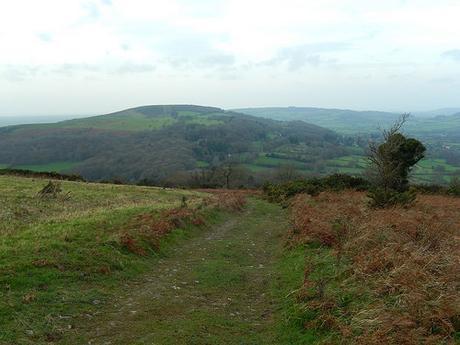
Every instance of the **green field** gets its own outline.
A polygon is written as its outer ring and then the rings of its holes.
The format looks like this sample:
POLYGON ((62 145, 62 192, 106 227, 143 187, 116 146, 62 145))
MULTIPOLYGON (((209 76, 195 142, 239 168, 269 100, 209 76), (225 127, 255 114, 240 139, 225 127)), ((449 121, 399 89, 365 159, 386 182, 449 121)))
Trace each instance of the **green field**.
POLYGON ((251 172, 255 172, 255 173, 259 172, 263 172, 270 173, 274 171, 274 167, 269 167, 252 164, 242 164, 243 167, 247 169, 251 172))
POLYGON ((204 161, 197 161, 196 166, 199 168, 205 168, 209 167, 210 164, 208 162, 204 161))
POLYGON ((212 118, 207 113, 206 115, 191 111, 181 111, 177 112, 177 116, 173 117, 169 115, 159 116, 147 116, 134 110, 128 110, 119 113, 65 121, 53 124, 43 125, 53 128, 93 128, 107 130, 132 131, 154 130, 163 128, 172 125, 181 121, 187 124, 196 124, 209 126, 222 124, 222 121, 212 118))
POLYGON ((300 170, 305 170, 305 166, 306 165, 301 162, 296 161, 288 159, 270 157, 264 156, 266 155, 261 155, 255 160, 253 164, 256 165, 266 167, 278 167, 282 165, 291 165, 300 170))
MULTIPOLYGON (((414 169, 412 175, 412 181, 418 183, 448 183, 452 176, 459 175, 460 171, 460 168, 449 164, 443 159, 439 159, 425 158, 418 163, 414 169)), ((337 172, 351 174, 359 174, 363 173, 366 167, 366 157, 362 156, 358 156, 346 156, 327 161, 328 172, 337 172)))
MULTIPOLYGON (((8 167, 14 169, 18 169, 29 170, 39 172, 67 172, 79 164, 79 162, 56 162, 52 163, 35 165, 18 165, 10 166, 8 167)), ((7 166, 5 165, 0 165, 0 168, 7 168, 7 166)))

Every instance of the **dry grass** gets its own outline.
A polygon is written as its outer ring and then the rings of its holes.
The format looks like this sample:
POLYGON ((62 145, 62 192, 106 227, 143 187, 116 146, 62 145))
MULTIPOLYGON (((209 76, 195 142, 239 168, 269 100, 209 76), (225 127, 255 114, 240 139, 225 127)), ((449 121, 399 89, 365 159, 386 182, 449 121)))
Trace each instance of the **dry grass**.
POLYGON ((188 224, 192 224, 196 226, 201 226, 205 225, 205 211, 211 209, 217 209, 232 212, 241 212, 246 204, 246 198, 244 193, 228 191, 219 191, 207 198, 204 198, 200 204, 194 204, 191 208, 187 206, 163 210, 162 212, 151 212, 142 214, 134 218, 127 226, 125 230, 121 232, 119 241, 122 246, 131 252, 142 256, 147 255, 147 249, 159 250, 161 239, 175 229, 184 227, 188 224))
POLYGON ((189 205, 192 206, 208 196, 208 194, 191 191, 122 185, 115 185, 62 181, 53 181, 62 191, 60 197, 39 197, 37 193, 41 192, 48 183, 48 180, 6 176, 0 176, 0 237, 19 233, 39 223, 50 222, 58 222, 70 220, 79 217, 91 218, 101 213, 131 208, 154 207, 158 209, 175 207, 180 205, 181 199, 185 196, 189 205))
MULTIPOLYGON (((407 209, 397 208, 373 210, 366 207, 366 199, 363 193, 347 191, 340 193, 323 193, 316 197, 299 195, 292 202, 292 228, 289 238, 289 243, 318 243, 332 249, 337 259, 334 265, 345 267, 336 273, 344 291, 350 286, 359 286, 371 296, 363 307, 345 310, 326 288, 329 281, 311 280, 310 269, 306 269, 304 287, 300 290, 299 297, 307 307, 316 311, 322 324, 340 333, 343 338, 358 344, 433 344, 454 342, 453 338, 460 328, 460 199, 443 196, 420 196, 414 207, 407 209)), ((306 327, 316 327, 310 323, 306 327)))

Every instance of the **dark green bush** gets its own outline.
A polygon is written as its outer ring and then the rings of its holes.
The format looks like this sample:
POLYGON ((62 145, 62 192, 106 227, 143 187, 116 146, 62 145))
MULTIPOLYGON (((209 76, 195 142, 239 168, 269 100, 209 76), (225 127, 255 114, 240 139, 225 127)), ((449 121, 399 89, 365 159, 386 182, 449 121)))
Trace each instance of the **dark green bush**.
POLYGON ((372 188, 368 193, 368 197, 370 198, 369 205, 374 208, 382 208, 394 206, 400 206, 407 207, 411 205, 415 202, 417 194, 415 189, 410 189, 404 192, 399 192, 394 190, 381 188, 372 188))
POLYGON ((333 174, 326 177, 320 179, 320 184, 324 186, 327 189, 337 190, 352 189, 363 191, 368 189, 370 185, 368 181, 361 177, 356 177, 345 174, 340 174, 336 173, 338 174, 333 174))
POLYGON ((456 196, 460 196, 460 178, 456 176, 451 179, 449 186, 447 190, 447 193, 450 195, 456 196))
POLYGON ((314 178, 291 181, 279 184, 270 183, 266 183, 263 187, 264 192, 270 201, 276 202, 280 202, 302 193, 308 194, 314 196, 325 190, 331 190, 338 191, 347 189, 366 190, 369 188, 369 183, 364 179, 360 177, 355 177, 343 174, 335 174, 321 178, 314 178))
POLYGON ((444 186, 439 185, 435 184, 418 184, 416 185, 412 185, 411 187, 417 192, 423 194, 435 195, 439 195, 446 194, 449 190, 444 186))
POLYGON ((17 169, 8 168, 4 169, 0 169, 0 175, 19 176, 23 177, 42 178, 48 178, 52 179, 72 181, 85 182, 85 180, 82 176, 75 174, 63 174, 55 172, 40 172, 22 169, 17 169))

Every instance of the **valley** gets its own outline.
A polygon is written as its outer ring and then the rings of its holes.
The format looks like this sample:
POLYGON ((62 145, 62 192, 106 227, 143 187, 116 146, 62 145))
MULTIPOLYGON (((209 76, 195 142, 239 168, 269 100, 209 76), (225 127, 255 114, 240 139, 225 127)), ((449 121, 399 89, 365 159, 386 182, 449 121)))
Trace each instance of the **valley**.
POLYGON ((460 0, 341 1, 287 0, 280 1, 100 0, 17 0, 0 3, 0 345, 460 345, 460 47, 459 34, 460 0))
MULTIPOLYGON (((79 174, 90 180, 117 180, 125 182, 175 186, 223 186, 226 166, 231 165, 237 167, 231 182, 233 186, 259 186, 268 180, 279 177, 288 169, 300 175, 325 175, 333 173, 363 174, 368 141, 378 139, 378 129, 389 125, 397 118, 398 114, 379 112, 360 112, 336 109, 300 108, 253 108, 229 111, 218 108, 187 105, 141 106, 140 107, 105 115, 44 124, 11 126, 0 128, 0 168, 6 168, 79 174)), ((455 114, 430 118, 411 118, 406 125, 407 132, 422 139, 428 148, 428 157, 415 168, 412 178, 413 183, 428 183, 447 184, 451 178, 460 174, 460 141, 457 135, 460 125, 455 114)))

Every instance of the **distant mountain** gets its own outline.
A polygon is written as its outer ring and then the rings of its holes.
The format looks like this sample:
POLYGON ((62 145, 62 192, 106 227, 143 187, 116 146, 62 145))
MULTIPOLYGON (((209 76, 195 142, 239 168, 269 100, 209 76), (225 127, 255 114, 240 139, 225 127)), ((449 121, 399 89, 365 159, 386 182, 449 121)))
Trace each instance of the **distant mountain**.
POLYGON ((294 160, 304 165, 313 164, 318 160, 342 156, 349 153, 338 135, 333 131, 300 121, 279 121, 251 116, 218 108, 189 105, 158 105, 133 108, 110 114, 47 124, 20 125, 0 128, 0 165, 4 167, 31 167, 42 170, 58 167, 62 170, 78 173, 89 179, 108 179, 119 178, 129 181, 136 181, 144 179, 158 180, 165 179, 174 174, 189 172, 201 167, 217 166, 230 159, 257 171, 261 161, 280 162, 294 160))
POLYGON ((449 108, 445 108, 427 111, 419 112, 414 112, 413 114, 418 117, 429 117, 444 116, 448 116, 453 115, 457 113, 460 113, 460 107, 453 107, 449 108))
MULTIPOLYGON (((339 133, 350 135, 363 134, 369 134, 378 132, 383 128, 388 128, 399 118, 400 114, 375 111, 358 111, 338 109, 331 109, 300 107, 286 107, 282 108, 252 108, 236 109, 234 110, 245 114, 279 120, 300 120, 333 130, 339 133)), ((404 127, 404 131, 412 135, 427 137, 440 137, 451 136, 460 137, 460 112, 447 115, 440 115, 432 117, 419 117, 412 115, 404 127)), ((452 112, 457 108, 445 108, 452 112)))
POLYGON ((250 108, 234 109, 235 111, 250 115, 285 121, 294 120, 300 120, 337 131, 341 133, 349 134, 377 132, 380 128, 390 126, 398 117, 400 114, 376 111, 359 111, 339 109, 332 109, 305 107, 276 107, 274 108, 250 108))
POLYGON ((71 115, 55 115, 45 116, 39 115, 41 116, 0 116, 0 127, 15 125, 25 124, 32 123, 52 123, 71 119, 76 117, 71 115))
POLYGON ((454 137, 460 139, 460 112, 455 114, 449 115, 440 115, 435 117, 425 118, 415 118, 414 121, 410 122, 407 127, 408 132, 418 135, 436 137, 447 137, 445 136, 454 137))

